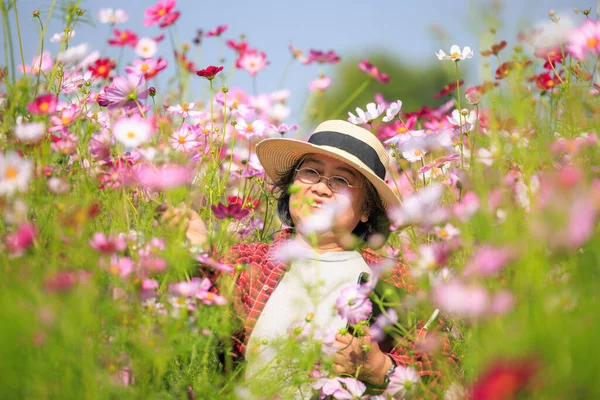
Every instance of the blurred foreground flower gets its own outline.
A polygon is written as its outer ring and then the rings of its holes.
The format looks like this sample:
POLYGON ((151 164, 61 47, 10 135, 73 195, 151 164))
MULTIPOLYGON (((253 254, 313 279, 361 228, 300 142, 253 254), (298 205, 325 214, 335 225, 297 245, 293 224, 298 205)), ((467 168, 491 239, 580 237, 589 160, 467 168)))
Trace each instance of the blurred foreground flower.
POLYGON ((127 147, 134 148, 149 141, 152 133, 152 124, 147 120, 138 115, 134 115, 130 117, 123 117, 116 121, 113 126, 112 132, 115 139, 127 147))
POLYGON ((9 251, 12 256, 17 256, 21 255, 24 251, 32 245, 37 235, 37 231, 35 225, 29 222, 20 224, 15 232, 8 234, 5 238, 6 245, 9 251))
POLYGON ((142 165, 136 169, 135 177, 140 186, 148 190, 162 192, 177 187, 188 185, 193 179, 195 172, 194 168, 185 166, 175 165, 164 165, 160 166, 148 165, 142 165))
POLYGON ((361 60, 358 65, 359 69, 374 79, 382 83, 387 84, 389 81, 389 75, 384 73, 380 72, 378 68, 367 60, 361 60))
POLYGON ((336 306, 338 310, 338 314, 350 324, 356 324, 359 322, 367 320, 371 314, 373 306, 366 290, 360 284, 353 284, 341 290, 340 295, 336 301, 336 306))
POLYGON ((471 389, 471 399, 476 400, 503 400, 515 398, 518 393, 527 386, 539 369, 539 364, 533 360, 498 360, 488 367, 484 373, 473 385, 471 389))
POLYGON ((58 100, 57 96, 51 93, 47 93, 39 96, 33 101, 29 103, 27 107, 28 111, 33 114, 44 115, 51 114, 56 112, 58 100))
POLYGON ((580 60, 584 60, 589 53, 592 53, 598 56, 600 52, 600 21, 594 21, 590 19, 586 19, 579 27, 569 32, 568 38, 569 38, 567 49, 574 57, 580 60))
POLYGON ((33 162, 29 160, 20 158, 18 154, 12 150, 5 154, 0 153, 0 195, 11 195, 18 191, 26 191, 33 173, 33 162))

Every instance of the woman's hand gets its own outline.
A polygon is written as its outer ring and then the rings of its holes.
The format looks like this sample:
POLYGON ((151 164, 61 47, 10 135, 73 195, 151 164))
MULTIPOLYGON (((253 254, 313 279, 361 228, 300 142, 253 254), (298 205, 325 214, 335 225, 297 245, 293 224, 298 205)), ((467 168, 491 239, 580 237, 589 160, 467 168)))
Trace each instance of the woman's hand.
POLYGON ((376 341, 372 340, 369 334, 360 338, 355 337, 349 334, 344 335, 336 334, 336 344, 340 350, 334 354, 332 370, 335 374, 340 375, 345 374, 355 376, 357 369, 360 368, 358 376, 358 379, 374 384, 383 384, 387 373, 393 365, 391 359, 384 353, 380 349, 376 341))
POLYGON ((168 206, 161 217, 161 222, 173 227, 183 223, 186 231, 186 237, 191 245, 201 247, 205 250, 208 240, 208 232, 205 224, 200 217, 197 212, 187 207, 185 204, 182 203, 177 207, 168 206))

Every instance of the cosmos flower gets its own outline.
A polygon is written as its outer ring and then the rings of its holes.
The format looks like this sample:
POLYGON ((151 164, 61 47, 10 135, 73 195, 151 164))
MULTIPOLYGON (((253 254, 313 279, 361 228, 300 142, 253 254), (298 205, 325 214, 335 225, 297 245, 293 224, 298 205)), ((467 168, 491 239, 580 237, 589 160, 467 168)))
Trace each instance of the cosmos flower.
POLYGON ((338 314, 350 324, 354 325, 369 318, 372 312, 372 304, 365 289, 358 284, 353 284, 341 290, 340 295, 336 301, 336 306, 338 310, 338 314))
POLYGON ((115 139, 127 147, 134 148, 146 143, 150 139, 153 129, 151 123, 147 120, 138 115, 134 115, 130 117, 122 117, 115 122, 112 128, 112 132, 115 139))
POLYGON ((114 10, 110 8, 103 8, 99 10, 97 18, 98 17, 99 23, 113 25, 120 23, 125 23, 128 19, 128 15, 126 11, 119 9, 114 10))
POLYGON ((469 46, 465 46, 462 51, 458 45, 452 45, 450 49, 450 53, 447 55, 444 51, 440 49, 436 54, 439 60, 451 60, 457 62, 463 60, 468 59, 473 57, 473 50, 469 46))

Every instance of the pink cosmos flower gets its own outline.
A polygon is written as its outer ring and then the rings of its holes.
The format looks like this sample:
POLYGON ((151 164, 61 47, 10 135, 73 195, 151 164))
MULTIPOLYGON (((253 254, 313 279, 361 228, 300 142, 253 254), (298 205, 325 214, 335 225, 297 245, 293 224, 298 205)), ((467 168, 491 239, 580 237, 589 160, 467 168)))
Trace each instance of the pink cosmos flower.
POLYGON ((309 90, 312 92, 319 92, 323 93, 324 92, 330 87, 332 83, 332 79, 330 77, 326 76, 322 76, 320 77, 315 79, 310 82, 309 86, 309 90))
POLYGON ((114 10, 110 8, 103 8, 99 10, 97 17, 100 23, 105 24, 114 25, 118 23, 125 23, 128 19, 128 15, 126 11, 119 9, 114 10))
POLYGON ((54 64, 53 60, 49 52, 44 52, 41 57, 39 55, 34 57, 32 61, 31 65, 20 65, 17 67, 20 72, 24 72, 28 74, 34 74, 36 75, 41 72, 45 73, 50 71, 53 68, 54 64))
POLYGON ((380 342, 385 336, 385 329, 390 325, 397 323, 398 319, 397 312, 392 308, 387 309, 385 314, 379 315, 375 320, 374 324, 370 325, 369 332, 374 341, 380 342))
POLYGON ((240 56, 236 61, 236 68, 240 69, 244 69, 249 72, 251 76, 254 76, 270 63, 266 60, 266 56, 264 52, 259 52, 256 50, 248 50, 243 52, 240 56))
POLYGON ((118 29, 113 30, 114 37, 108 40, 108 44, 112 46, 117 46, 122 47, 129 46, 133 48, 137 45, 138 40, 138 36, 130 30, 126 30, 122 31, 118 29))
POLYGON ((154 24, 160 23, 163 19, 168 14, 172 12, 176 5, 176 0, 159 0, 155 5, 147 8, 144 13, 144 17, 143 24, 146 26, 150 26, 154 24))
POLYGON ((380 72, 378 68, 367 60, 361 60, 358 65, 359 69, 361 70, 374 79, 382 83, 386 84, 389 82, 389 78, 388 74, 380 72))
POLYGON ((190 152, 197 149, 200 144, 197 131, 187 123, 183 123, 181 127, 173 133, 169 139, 169 143, 174 150, 179 151, 186 152, 190 152))
POLYGON ((75 119, 81 109, 75 104, 71 104, 63 109, 58 116, 54 115, 50 117, 50 121, 53 126, 48 128, 48 132, 67 132, 68 127, 75 122, 75 119))
POLYGON ((358 284, 353 284, 341 290, 340 295, 336 301, 336 306, 338 310, 338 314, 343 318, 347 320, 349 324, 353 325, 357 323, 368 319, 372 312, 372 304, 365 289, 358 284))
POLYGON ((340 57, 332 49, 326 52, 318 50, 311 49, 309 52, 308 59, 305 64, 309 64, 315 62, 321 64, 335 64, 340 61, 340 57))
POLYGON ((353 378, 344 378, 338 377, 337 380, 343 384, 343 387, 337 390, 333 394, 333 398, 340 400, 348 400, 361 399, 366 390, 366 385, 362 382, 353 378))
POLYGON ((156 255, 148 255, 140 257, 139 262, 140 267, 146 271, 153 273, 159 273, 164 272, 167 268, 168 263, 165 259, 156 255))
POLYGON ((487 313, 490 305, 490 297, 487 291, 484 287, 475 284, 471 285, 467 285, 455 279, 449 282, 439 283, 433 287, 431 292, 433 305, 448 313, 460 317, 475 318, 480 317, 487 313))
POLYGON ((126 66, 125 71, 130 74, 134 74, 142 76, 147 80, 157 75, 158 73, 166 68, 168 64, 167 61, 159 57, 158 59, 148 58, 141 60, 134 60, 131 66, 126 66))
POLYGON ((80 270, 81 271, 68 271, 62 270, 57 272, 45 279, 44 283, 44 287, 46 291, 53 292, 65 292, 72 289, 76 284, 80 283, 84 283, 89 280, 90 276, 88 272, 80 270))
POLYGON ((122 251, 124 251, 127 246, 126 239, 122 236, 107 236, 101 232, 96 232, 93 236, 89 243, 91 247, 98 251, 102 253, 110 254, 122 251))
POLYGON ((123 108, 134 108, 138 107, 135 101, 141 99, 147 98, 148 93, 148 89, 145 89, 145 77, 134 74, 129 74, 125 77, 120 75, 115 77, 106 91, 104 99, 108 104, 108 109, 123 108))
POLYGON ((283 135, 288 132, 296 130, 298 126, 294 124, 290 126, 286 124, 281 124, 278 126, 272 125, 271 124, 267 130, 269 134, 276 134, 283 135))
POLYGON ((26 222, 21 224, 20 224, 14 232, 6 235, 5 240, 6 245, 9 251, 12 256, 18 256, 24 253, 33 243, 37 235, 37 231, 35 225, 32 223, 26 222))
POLYGON ((407 367, 399 365, 395 368, 393 372, 389 377, 389 383, 384 393, 384 395, 392 396, 393 398, 400 399, 408 398, 411 392, 415 391, 415 386, 419 383, 420 377, 416 370, 411 367, 407 367))
POLYGON ((514 258, 514 253, 509 248, 503 247, 494 247, 486 245, 482 245, 476 250, 469 261, 466 265, 463 271, 463 275, 468 276, 484 276, 486 277, 495 275, 502 270, 509 261, 514 258))
POLYGON ((214 29, 207 32, 206 31, 205 37, 208 37, 219 36, 227 30, 229 26, 230 25, 226 24, 224 25, 220 25, 218 26, 214 29))
POLYGON ((136 182, 145 189, 152 191, 165 191, 177 187, 188 185, 192 181, 195 172, 194 169, 186 166, 172 165, 166 164, 161 166, 147 165, 143 165, 138 168, 135 173, 136 182))
POLYGON ((568 36, 569 41, 566 49, 575 57, 580 60, 583 60, 590 52, 596 55, 600 54, 600 22, 589 19, 585 19, 583 23, 577 28, 571 31, 568 36))
POLYGON ((27 106, 28 111, 33 114, 42 115, 52 114, 56 111, 58 100, 57 96, 51 93, 47 93, 39 96, 27 106))
POLYGON ((268 125, 263 121, 259 119, 252 122, 246 122, 243 118, 238 120, 236 127, 236 131, 240 134, 247 139, 249 139, 255 136, 259 137, 263 137, 266 129, 268 125))
POLYGON ((181 115, 184 119, 190 116, 194 117, 202 114, 202 112, 192 110, 196 104, 192 102, 188 102, 190 103, 186 103, 178 104, 173 106, 169 106, 166 111, 172 114, 181 115))
POLYGON ((227 272, 231 272, 235 269, 232 266, 215 261, 213 258, 206 254, 199 254, 196 258, 196 259, 200 264, 208 266, 220 271, 227 272))
POLYGON ((106 130, 102 130, 104 131, 93 134, 88 144, 89 151, 92 156, 95 159, 99 161, 108 158, 110 155, 110 150, 115 141, 112 135, 106 130))
POLYGON ((112 254, 106 267, 109 273, 115 275, 119 275, 122 279, 134 272, 135 268, 134 262, 128 257, 121 257, 115 254, 112 254))
POLYGON ((179 18, 181 14, 179 11, 174 11, 165 15, 163 19, 160 21, 159 26, 161 28, 165 28, 174 24, 179 18))

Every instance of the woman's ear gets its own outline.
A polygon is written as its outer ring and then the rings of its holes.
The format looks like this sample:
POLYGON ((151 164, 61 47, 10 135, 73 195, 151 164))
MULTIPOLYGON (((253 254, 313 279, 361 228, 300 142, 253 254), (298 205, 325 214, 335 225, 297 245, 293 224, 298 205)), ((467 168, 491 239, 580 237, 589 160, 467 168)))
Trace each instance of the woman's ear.
POLYGON ((369 217, 367 214, 363 214, 360 219, 361 222, 366 223, 368 221, 369 217))

